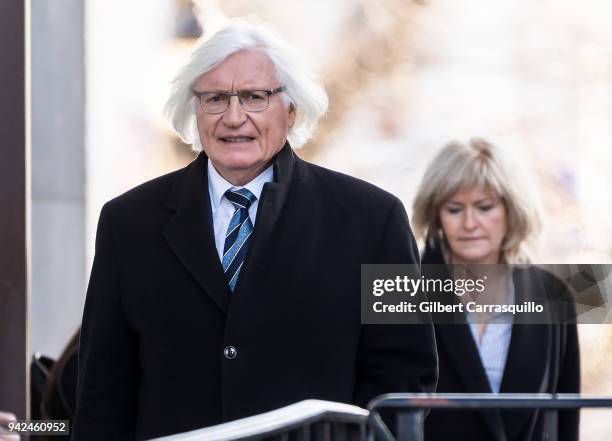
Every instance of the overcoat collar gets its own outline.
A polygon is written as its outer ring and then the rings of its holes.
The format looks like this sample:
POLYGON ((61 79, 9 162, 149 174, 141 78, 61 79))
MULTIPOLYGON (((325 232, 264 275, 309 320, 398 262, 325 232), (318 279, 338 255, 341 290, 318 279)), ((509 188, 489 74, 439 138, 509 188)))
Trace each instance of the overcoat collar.
POLYGON ((243 293, 248 292, 248 287, 255 286, 254 276, 265 269, 274 257, 268 253, 274 240, 272 235, 287 201, 287 196, 294 180, 297 159, 288 141, 275 158, 273 164, 274 178, 273 182, 267 182, 264 186, 258 208, 253 234, 253 238, 246 255, 244 266, 239 276, 232 298, 239 298, 243 293))
MULTIPOLYGON (((166 206, 176 212, 163 229, 163 234, 168 244, 181 262, 202 288, 223 312, 227 312, 230 299, 230 291, 224 276, 220 260, 215 246, 209 193, 208 188, 207 163, 208 157, 202 151, 196 159, 184 169, 178 178, 166 201, 166 206)), ((290 146, 287 142, 274 159, 274 182, 270 182, 265 185, 262 193, 253 235, 253 241, 249 249, 246 260, 233 295, 235 296, 249 273, 261 259, 284 204, 296 159, 290 146)))

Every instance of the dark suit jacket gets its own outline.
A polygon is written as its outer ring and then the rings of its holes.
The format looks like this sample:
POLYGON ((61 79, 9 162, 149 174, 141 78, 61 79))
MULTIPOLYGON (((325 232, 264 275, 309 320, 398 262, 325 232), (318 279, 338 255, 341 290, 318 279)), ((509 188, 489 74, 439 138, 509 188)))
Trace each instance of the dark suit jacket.
MULTIPOLYGON (((514 323, 507 358, 499 393, 576 393, 580 391, 580 374, 579 351, 576 326, 572 324, 518 324, 514 323)), ((559 440, 574 441, 578 439, 579 411, 546 412, 531 409, 519 410, 493 410, 458 411, 432 410, 425 422, 425 441, 467 440, 472 441, 554 441, 559 440)), ((492 393, 475 341, 467 324, 434 324, 439 358, 439 377, 437 393, 492 393)), ((514 269, 513 277, 518 303, 524 300, 525 292, 548 298, 566 298, 565 287, 558 279, 535 267, 524 269, 514 269)), ((444 262, 441 256, 425 252, 423 264, 444 262)), ((571 312, 565 312, 564 317, 571 316, 571 312)), ((424 272, 431 268, 425 265, 424 272)))
POLYGON ((80 342, 78 400, 72 438, 78 440, 116 440, 153 437, 191 430, 271 410, 303 399, 314 398, 365 405, 373 396, 394 391, 434 391, 437 359, 432 325, 360 325, 360 265, 364 263, 417 263, 418 254, 402 203, 397 198, 365 182, 303 162, 287 144, 274 160, 275 182, 265 184, 258 211, 252 242, 234 294, 229 291, 214 244, 207 184, 207 157, 203 154, 183 169, 144 184, 107 203, 100 214, 96 243, 96 254, 87 295, 80 342), (234 359, 224 357, 224 348, 234 346, 238 352, 234 359))

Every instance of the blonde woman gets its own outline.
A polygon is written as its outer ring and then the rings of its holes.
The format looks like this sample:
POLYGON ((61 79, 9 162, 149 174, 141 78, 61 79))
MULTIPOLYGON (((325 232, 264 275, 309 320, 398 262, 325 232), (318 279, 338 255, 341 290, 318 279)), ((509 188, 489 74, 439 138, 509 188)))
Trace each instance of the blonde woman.
MULTIPOLYGON (((426 242, 422 260, 426 272, 428 264, 491 265, 497 276, 491 290, 498 299, 511 303, 530 290, 554 295, 564 291, 564 285, 546 273, 531 267, 510 271, 505 264, 528 263, 528 246, 539 230, 538 210, 530 197, 530 189, 518 174, 518 167, 499 149, 484 139, 473 139, 466 143, 452 142, 442 149, 427 168, 413 205, 413 224, 416 235, 426 242)), ((575 325, 557 324, 515 324, 512 314, 502 313, 483 318, 467 313, 463 324, 435 324, 440 367, 437 392, 448 393, 579 393, 580 377, 578 342, 575 325)), ((561 440, 574 441, 578 439, 578 412, 568 411, 545 413, 527 409, 507 411, 432 411, 425 422, 426 441, 459 440, 495 440, 520 441, 561 440)))

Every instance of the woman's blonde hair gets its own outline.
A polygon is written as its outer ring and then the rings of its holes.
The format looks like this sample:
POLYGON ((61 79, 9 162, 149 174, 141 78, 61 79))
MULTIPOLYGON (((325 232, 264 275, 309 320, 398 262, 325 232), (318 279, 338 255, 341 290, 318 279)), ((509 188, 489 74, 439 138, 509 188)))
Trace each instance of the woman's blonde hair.
POLYGON ((528 250, 540 227, 540 219, 538 207, 531 195, 526 179, 512 159, 488 141, 480 138, 471 138, 468 143, 450 142, 440 151, 428 166, 417 192, 413 205, 413 225, 416 236, 424 241, 430 246, 439 246, 447 257, 449 251, 439 220, 439 211, 442 205, 460 190, 480 186, 488 188, 504 203, 507 213, 507 231, 501 246, 501 259, 503 263, 523 263, 528 261, 528 250))

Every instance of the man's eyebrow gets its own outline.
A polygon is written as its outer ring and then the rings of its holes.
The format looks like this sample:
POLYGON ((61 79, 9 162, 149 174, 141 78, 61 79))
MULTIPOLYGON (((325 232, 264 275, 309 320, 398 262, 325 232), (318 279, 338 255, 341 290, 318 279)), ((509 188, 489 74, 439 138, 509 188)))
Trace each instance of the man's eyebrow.
POLYGON ((200 90, 194 89, 194 92, 201 93, 209 93, 213 92, 220 93, 232 93, 230 92, 225 90, 210 88, 212 89, 204 89, 200 90))
POLYGON ((215 92, 218 93, 232 93, 248 91, 253 91, 257 90, 266 91, 273 90, 273 89, 262 87, 246 87, 244 88, 240 88, 233 92, 224 89, 216 88, 212 88, 204 90, 200 90, 194 89, 193 88, 194 92, 201 93, 215 92))

